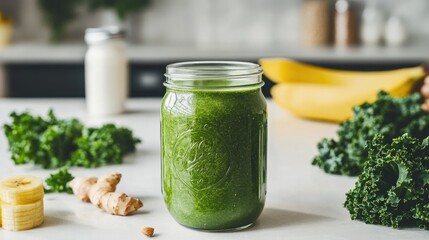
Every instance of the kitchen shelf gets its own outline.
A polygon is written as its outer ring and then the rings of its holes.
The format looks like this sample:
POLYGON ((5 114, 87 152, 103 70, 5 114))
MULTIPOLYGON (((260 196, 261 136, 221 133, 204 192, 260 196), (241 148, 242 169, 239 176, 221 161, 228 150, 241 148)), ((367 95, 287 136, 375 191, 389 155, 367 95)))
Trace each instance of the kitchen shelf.
MULTIPOLYGON (((127 50, 129 58, 132 63, 167 63, 175 61, 198 60, 206 60, 210 59, 217 60, 246 60, 255 61, 262 57, 283 57, 297 59, 303 61, 313 61, 349 63, 366 63, 417 62, 429 62, 429 45, 422 41, 402 47, 395 48, 391 47, 372 47, 336 48, 332 47, 318 48, 305 48, 293 46, 273 47, 266 49, 235 49, 221 48, 201 49, 189 46, 128 45, 127 50)), ((0 63, 8 64, 35 63, 83 63, 86 46, 78 43, 74 44, 60 44, 56 45, 25 43, 18 43, 0 50, 0 63)))

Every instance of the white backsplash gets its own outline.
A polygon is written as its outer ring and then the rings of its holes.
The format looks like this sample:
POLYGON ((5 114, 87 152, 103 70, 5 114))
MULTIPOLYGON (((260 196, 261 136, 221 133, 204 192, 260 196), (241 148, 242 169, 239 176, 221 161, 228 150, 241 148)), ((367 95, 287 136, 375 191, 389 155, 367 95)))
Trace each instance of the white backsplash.
MULTIPOLYGON (((150 7, 129 17, 123 25, 130 29, 129 38, 131 42, 158 45, 182 45, 197 46, 203 48, 211 47, 228 48, 266 48, 267 46, 298 45, 300 40, 300 0, 153 0, 150 7)), ((30 41, 46 42, 48 38, 48 31, 43 23, 41 15, 37 8, 36 0, 0 0, 0 9, 7 12, 14 17, 16 23, 15 40, 20 41, 30 41)), ((390 12, 402 16, 412 37, 429 36, 429 0, 379 0, 380 4, 386 12, 386 17, 390 12)), ((100 11, 96 13, 89 13, 84 9, 79 9, 79 17, 69 26, 67 37, 70 41, 82 41, 84 29, 109 23, 115 22, 113 15, 107 11, 100 11)), ((354 0, 359 4, 372 0, 354 0)))

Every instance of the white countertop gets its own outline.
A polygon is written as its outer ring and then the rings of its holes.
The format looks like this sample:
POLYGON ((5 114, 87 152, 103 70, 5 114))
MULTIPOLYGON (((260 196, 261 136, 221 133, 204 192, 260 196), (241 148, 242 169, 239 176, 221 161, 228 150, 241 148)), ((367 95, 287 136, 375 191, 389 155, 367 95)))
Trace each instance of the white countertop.
MULTIPOLYGON (((143 144, 139 145, 137 153, 127 156, 124 164, 91 169, 71 168, 71 173, 77 176, 99 176, 115 171, 121 172, 123 177, 118 190, 142 199, 144 207, 135 214, 127 217, 113 216, 105 213, 90 204, 81 202, 72 195, 62 194, 46 194, 45 199, 45 221, 42 226, 32 230, 18 232, 0 231, 0 240, 32 240, 59 239, 63 240, 118 239, 145 239, 140 232, 141 227, 154 226, 156 234, 153 239, 196 239, 200 240, 209 239, 300 239, 304 240, 377 239, 429 239, 429 232, 413 228, 409 229, 397 230, 386 227, 369 225, 356 221, 350 220, 348 212, 341 206, 345 199, 345 194, 354 184, 356 178, 328 175, 310 164, 313 156, 317 153, 316 144, 322 137, 334 137, 337 126, 333 124, 315 122, 297 119, 270 102, 269 113, 268 181, 268 192, 265 208, 261 216, 253 226, 243 231, 223 233, 209 233, 188 229, 177 224, 167 211, 160 190, 160 164, 159 113, 160 99, 131 99, 128 103, 129 113, 102 119, 91 119, 86 116, 84 101, 80 99, 0 99, 0 125, 9 120, 8 115, 12 110, 21 111, 27 109, 34 113, 46 115, 48 108, 52 107, 60 118, 76 117, 90 125, 98 125, 105 122, 112 122, 132 128, 137 135, 143 139, 143 144)), ((30 174, 43 178, 47 178, 52 171, 29 165, 14 166, 7 151, 7 144, 4 135, 0 133, 0 178, 24 174, 30 174)))
MULTIPOLYGON (((159 63, 163 64, 178 61, 201 60, 245 60, 254 61, 263 57, 282 57, 296 59, 304 61, 345 62, 379 63, 400 62, 428 62, 429 58, 429 46, 426 39, 423 39, 402 47, 363 47, 361 46, 349 48, 322 47, 320 48, 306 48, 298 46, 270 46, 266 48, 243 49, 237 48, 218 48, 214 47, 209 49, 199 48, 191 46, 167 46, 145 45, 128 44, 127 49, 127 53, 129 58, 132 63, 146 63, 150 64, 159 63)), ((86 47, 83 43, 64 43, 53 45, 38 43, 16 43, 8 47, 0 49, 0 63, 31 63, 35 64, 40 63, 50 63, 83 64, 86 47)))

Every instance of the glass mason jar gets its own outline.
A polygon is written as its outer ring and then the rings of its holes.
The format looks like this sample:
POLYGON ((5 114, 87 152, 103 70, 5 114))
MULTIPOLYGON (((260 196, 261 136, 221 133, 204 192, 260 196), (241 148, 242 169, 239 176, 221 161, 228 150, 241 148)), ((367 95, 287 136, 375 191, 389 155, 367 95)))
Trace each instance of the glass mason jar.
POLYGON ((165 202, 170 213, 178 223, 191 228, 212 231, 235 230, 246 228, 256 221, 262 210, 265 202, 266 190, 267 121, 267 105, 261 89, 264 83, 261 78, 262 70, 260 66, 252 63, 208 61, 206 62, 188 62, 172 64, 167 66, 165 85, 167 89, 161 107, 161 143, 162 165, 162 190, 165 202))

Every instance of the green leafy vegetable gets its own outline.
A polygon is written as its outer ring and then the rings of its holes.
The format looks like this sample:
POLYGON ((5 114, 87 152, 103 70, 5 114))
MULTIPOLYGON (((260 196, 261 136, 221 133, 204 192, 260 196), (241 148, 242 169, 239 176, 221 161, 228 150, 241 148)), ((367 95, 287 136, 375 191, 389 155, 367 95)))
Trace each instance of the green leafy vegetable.
POLYGON ((50 174, 50 177, 45 180, 46 185, 50 188, 45 188, 45 193, 62 192, 72 194, 73 192, 71 188, 68 184, 68 183, 74 179, 73 175, 69 173, 67 168, 61 168, 63 169, 59 169, 56 173, 52 174, 50 174))
POLYGON ((50 37, 51 41, 56 42, 62 39, 66 30, 68 23, 74 19, 77 13, 77 9, 79 4, 82 0, 60 0, 62 1, 54 0, 38 0, 38 4, 43 14, 44 19, 46 23, 50 29, 51 33, 50 37))
POLYGON ((122 163, 122 156, 128 153, 135 151, 135 145, 141 141, 133 137, 132 132, 126 128, 118 128, 111 124, 107 124, 99 128, 91 128, 85 129, 82 136, 76 141, 78 148, 76 152, 74 152, 72 157, 74 165, 86 167, 95 167, 110 164, 118 164, 122 163))
POLYGON ((18 114, 14 112, 10 114, 13 120, 12 124, 8 125, 4 125, 4 131, 7 138, 9 142, 9 150, 11 153, 11 158, 14 160, 15 164, 23 164, 33 162, 35 156, 36 158, 40 155, 43 155, 43 153, 39 153, 40 145, 40 135, 46 130, 48 126, 48 122, 40 117, 34 117, 27 113, 18 114))
POLYGON ((69 161, 71 152, 76 150, 75 138, 81 137, 83 126, 77 119, 65 120, 59 120, 55 117, 53 112, 49 111, 47 120, 37 116, 33 116, 26 112, 19 114, 14 112, 10 115, 13 120, 11 125, 5 124, 4 131, 9 143, 9 150, 11 153, 11 157, 15 164, 21 164, 32 163, 40 165, 44 168, 57 168, 66 165, 69 161))
POLYGON ((344 205, 350 213, 352 219, 356 219, 371 224, 379 224, 396 228, 419 226, 420 228, 429 229, 429 138, 422 140, 411 137, 407 134, 405 134, 386 144, 387 139, 381 135, 378 135, 369 143, 367 148, 369 159, 366 163, 363 171, 355 185, 355 188, 346 194, 347 198, 344 205))
POLYGON ((122 21, 130 14, 148 6, 151 0, 59 0, 38 0, 38 4, 44 18, 46 24, 50 29, 50 39, 53 43, 62 40, 70 22, 73 21, 78 14, 78 8, 84 4, 91 10, 95 10, 103 8, 107 9, 111 9, 116 12, 117 15, 122 21))
POLYGON ((44 152, 43 158, 39 158, 39 161, 34 163, 39 164, 44 168, 55 168, 63 166, 70 165, 70 160, 72 152, 78 149, 74 141, 82 135, 83 125, 79 121, 75 119, 67 120, 56 120, 56 119, 52 112, 50 111, 51 119, 54 119, 48 127, 42 134, 40 137, 40 144, 41 152, 44 152))
POLYGON ((142 8, 146 7, 151 2, 148 0, 84 0, 88 3, 89 9, 93 10, 103 8, 109 8, 115 10, 118 17, 122 20, 131 13, 137 11, 142 8))
POLYGON ((140 142, 139 138, 135 138, 130 129, 118 127, 112 124, 108 124, 100 128, 85 128, 82 123, 76 119, 62 120, 57 119, 52 111, 49 111, 47 120, 37 116, 33 116, 26 112, 19 114, 14 112, 10 115, 13 119, 11 124, 5 124, 4 127, 5 134, 8 140, 12 160, 17 164, 22 164, 33 163, 47 169, 57 168, 65 166, 72 166, 95 167, 102 166, 107 164, 122 163, 122 157, 126 154, 135 151, 136 144, 140 142))
POLYGON ((376 134, 383 134, 386 141, 390 141, 394 138, 400 136, 405 133, 409 133, 412 136, 421 139, 429 136, 429 114, 421 110, 420 106, 423 101, 422 95, 415 94, 402 98, 396 98, 391 96, 384 92, 379 92, 377 100, 373 103, 365 103, 359 106, 353 108, 354 115, 352 119, 341 123, 337 132, 338 140, 330 139, 323 139, 318 145, 319 155, 314 158, 312 164, 318 166, 328 173, 347 175, 357 175, 361 173, 364 165, 368 158, 368 152, 365 145, 374 138, 376 134))

